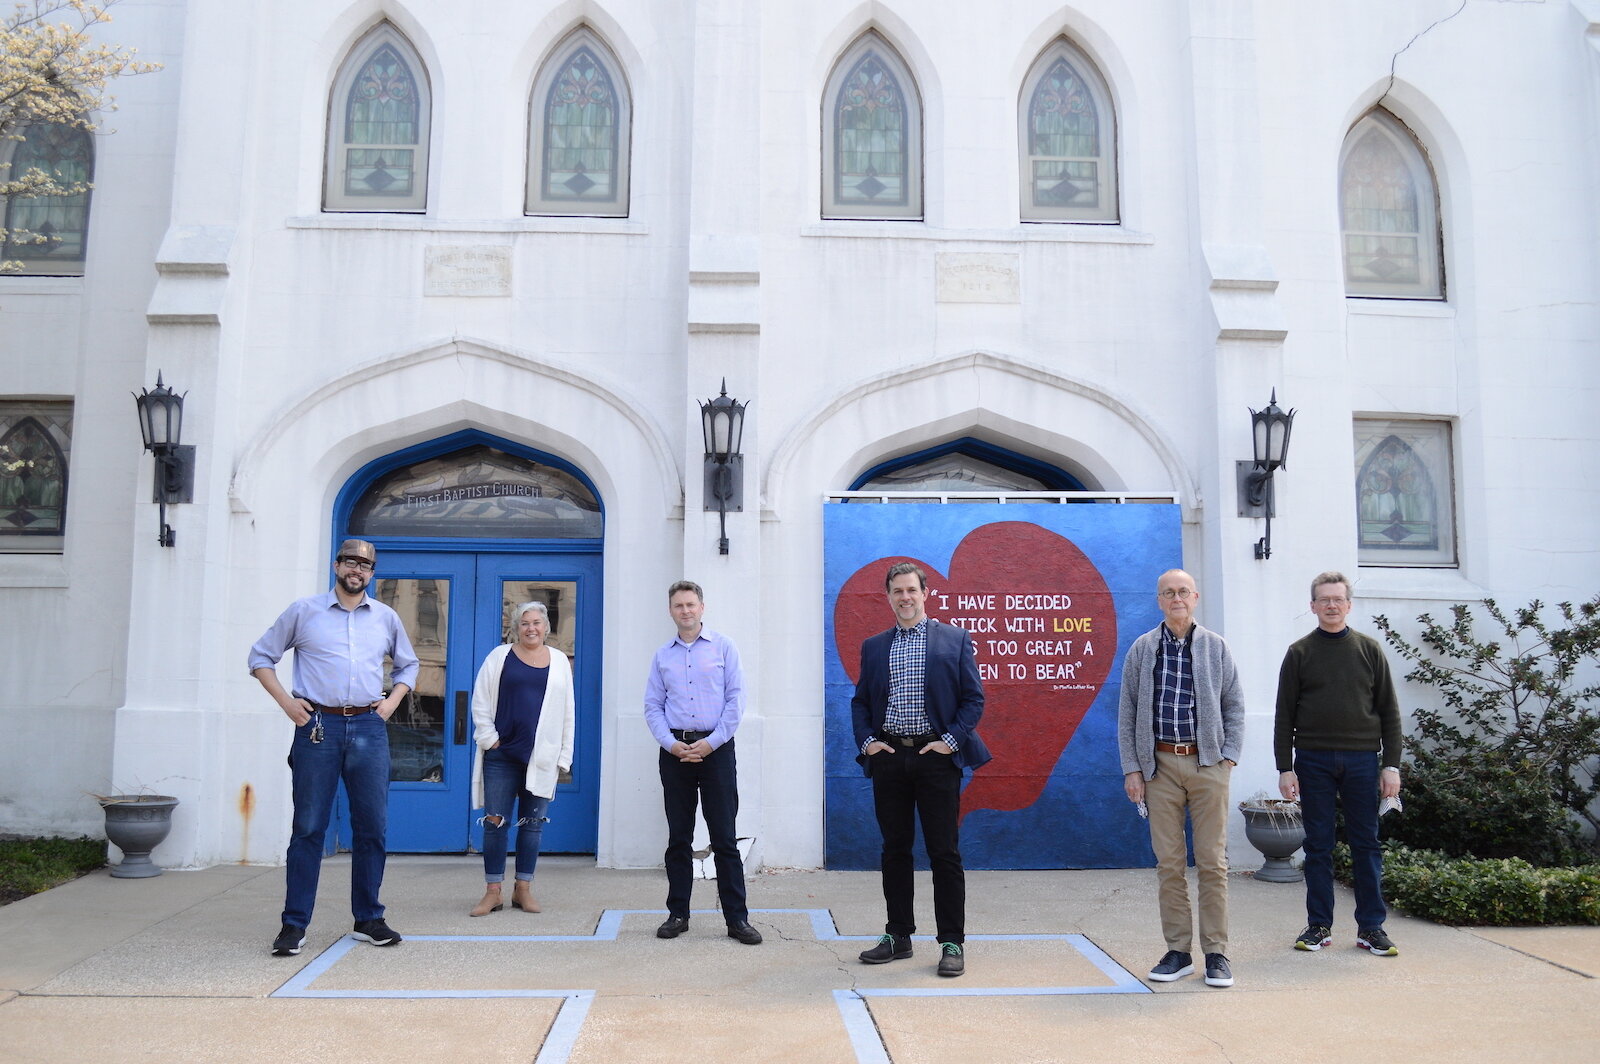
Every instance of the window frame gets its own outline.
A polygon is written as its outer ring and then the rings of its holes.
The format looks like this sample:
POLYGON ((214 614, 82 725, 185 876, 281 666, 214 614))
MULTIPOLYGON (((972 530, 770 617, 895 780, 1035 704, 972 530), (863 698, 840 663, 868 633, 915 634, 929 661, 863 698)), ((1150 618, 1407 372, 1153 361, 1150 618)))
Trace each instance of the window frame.
POLYGON ((382 21, 365 34, 347 52, 330 87, 326 129, 322 212, 327 213, 426 213, 431 165, 431 76, 426 64, 408 38, 392 22, 382 21), (344 190, 345 161, 349 150, 386 147, 382 145, 359 145, 345 140, 343 132, 348 113, 348 98, 356 79, 373 57, 384 46, 394 47, 402 60, 410 65, 417 96, 417 139, 413 145, 388 145, 414 151, 412 193, 403 196, 353 195, 344 190))
POLYGON ((60 477, 61 489, 59 529, 51 531, 30 531, 0 522, 0 555, 59 555, 64 553, 70 502, 72 437, 75 426, 75 402, 71 399, 49 399, 0 397, 0 440, 6 439, 25 421, 32 421, 44 434, 61 462, 60 477))
POLYGON ((580 26, 562 40, 539 67, 528 96, 528 128, 523 212, 525 216, 625 218, 630 216, 631 192, 632 91, 627 73, 616 53, 598 33, 588 26, 580 26), (555 80, 573 56, 585 47, 593 54, 610 80, 616 103, 616 195, 609 205, 600 201, 552 199, 544 194, 548 97, 555 80))
POLYGON ((910 67, 898 50, 877 29, 868 29, 857 37, 833 65, 826 80, 820 104, 821 126, 821 215, 822 219, 912 221, 924 221, 924 153, 923 105, 920 86, 910 67), (847 203, 839 200, 837 100, 845 80, 870 52, 876 52, 898 81, 905 108, 905 204, 847 203))
POLYGON ((1041 52, 1022 81, 1018 101, 1018 135, 1019 221, 1032 224, 1120 224, 1120 203, 1119 126, 1114 98, 1097 64, 1065 35, 1057 38, 1041 52), (1032 189, 1033 161, 1041 157, 1031 154, 1031 119, 1033 98, 1040 82, 1058 59, 1066 61, 1084 84, 1097 110, 1100 153, 1094 157, 1098 164, 1097 180, 1100 205, 1093 208, 1040 206, 1034 200, 1032 189))
POLYGON ((1373 108, 1354 123, 1344 139, 1339 156, 1337 190, 1341 274, 1347 298, 1394 299, 1443 302, 1447 297, 1444 264, 1444 235, 1438 183, 1428 154, 1414 132, 1387 109, 1373 108), (1419 199, 1417 209, 1420 229, 1411 235, 1418 243, 1419 280, 1414 284, 1350 279, 1351 261, 1348 243, 1351 235, 1386 235, 1351 229, 1347 224, 1345 200, 1348 161, 1355 148, 1374 132, 1390 142, 1407 168, 1419 199))
POLYGON ((1356 416, 1353 420, 1353 487, 1355 495, 1357 564, 1362 567, 1458 569, 1460 565, 1460 509, 1456 479, 1456 422, 1452 418, 1387 414, 1356 416), (1375 452, 1400 433, 1408 433, 1412 438, 1398 440, 1426 468, 1434 487, 1434 523, 1438 542, 1434 546, 1370 543, 1363 541, 1363 474, 1375 452), (1443 467, 1427 467, 1430 457, 1443 467), (1430 454, 1421 449, 1426 447, 1435 453, 1430 454), (1432 439, 1421 439, 1424 432, 1432 439))
MULTIPOLYGON (((89 243, 89 227, 92 215, 93 184, 96 158, 94 138, 88 128, 71 122, 29 122, 19 131, 21 139, 0 141, 0 161, 5 164, 0 173, 11 178, 11 168, 34 128, 44 126, 55 126, 68 129, 84 144, 87 156, 87 172, 83 182, 87 186, 81 194, 83 217, 81 233, 81 254, 75 258, 34 257, 16 254, 19 248, 8 240, 0 241, 0 260, 22 263, 22 268, 0 276, 79 277, 84 275, 89 243)), ((64 199, 73 197, 8 197, 0 197, 0 229, 12 230, 12 209, 17 202, 39 199, 64 199)))

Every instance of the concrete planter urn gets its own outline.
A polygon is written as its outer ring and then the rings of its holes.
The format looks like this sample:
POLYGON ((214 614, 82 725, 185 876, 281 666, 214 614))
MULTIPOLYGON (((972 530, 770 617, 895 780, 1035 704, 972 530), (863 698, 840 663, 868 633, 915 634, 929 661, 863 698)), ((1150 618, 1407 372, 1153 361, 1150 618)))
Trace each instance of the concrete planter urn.
POLYGON ((1246 837, 1265 857, 1265 864, 1253 875, 1256 880, 1277 883, 1303 882, 1303 872, 1292 863, 1291 857, 1304 843, 1305 834, 1299 802, 1254 796, 1240 803, 1239 808, 1245 819, 1246 837))
POLYGON ((110 869, 111 876, 119 878, 147 878, 161 875, 163 870, 150 859, 151 851, 163 841, 170 832, 172 810, 180 803, 176 797, 155 795, 96 796, 105 814, 105 833, 108 840, 123 851, 123 861, 110 869))

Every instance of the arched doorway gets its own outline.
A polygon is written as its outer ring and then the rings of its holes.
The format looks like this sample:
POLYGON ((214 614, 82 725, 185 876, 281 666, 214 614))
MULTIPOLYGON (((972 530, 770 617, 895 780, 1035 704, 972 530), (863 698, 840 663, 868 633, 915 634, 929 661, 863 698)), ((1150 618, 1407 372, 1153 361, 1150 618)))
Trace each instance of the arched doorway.
POLYGON ((560 782, 542 840, 545 852, 589 853, 596 850, 599 789, 603 507, 594 486, 581 470, 558 457, 476 430, 467 430, 390 454, 364 467, 348 480, 334 504, 333 543, 354 535, 376 543, 380 560, 371 593, 399 611, 421 662, 416 690, 389 722, 392 757, 388 845, 394 852, 462 852, 482 842, 470 801, 473 750, 470 705, 473 680, 486 653, 505 639, 516 604, 544 601, 552 620, 550 642, 572 658, 577 700, 577 723, 571 779, 560 782))

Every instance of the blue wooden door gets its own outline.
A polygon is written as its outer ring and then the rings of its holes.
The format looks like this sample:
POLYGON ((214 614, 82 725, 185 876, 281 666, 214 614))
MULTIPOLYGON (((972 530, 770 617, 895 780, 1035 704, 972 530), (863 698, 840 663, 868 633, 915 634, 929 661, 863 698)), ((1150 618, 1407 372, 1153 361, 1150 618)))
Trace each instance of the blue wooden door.
POLYGON ((371 593, 398 611, 420 661, 416 687, 390 720, 391 774, 387 848, 392 852, 463 852, 481 847, 480 810, 471 809, 471 777, 474 753, 471 694, 479 666, 490 651, 506 639, 511 611, 521 602, 543 601, 552 616, 550 643, 569 655, 573 665, 576 702, 572 779, 559 783, 543 838, 543 852, 593 853, 597 842, 600 748, 601 558, 598 554, 381 550, 371 593))

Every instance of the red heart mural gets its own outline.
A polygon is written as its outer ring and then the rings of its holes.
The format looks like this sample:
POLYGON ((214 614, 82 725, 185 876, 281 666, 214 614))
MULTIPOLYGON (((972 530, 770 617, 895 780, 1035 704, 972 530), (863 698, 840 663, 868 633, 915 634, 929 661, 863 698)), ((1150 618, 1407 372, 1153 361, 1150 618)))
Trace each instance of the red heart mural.
POLYGON ((915 561, 928 576, 927 614, 971 631, 985 691, 985 710, 978 730, 994 758, 975 772, 962 794, 961 817, 976 809, 1011 811, 1027 808, 1039 798, 1051 772, 1108 675, 1118 645, 1113 598, 1097 568, 1073 542, 1055 533, 1026 522, 998 522, 973 529, 956 547, 947 577, 920 559, 899 556, 883 557, 858 569, 841 588, 834 611, 836 650, 851 682, 859 679, 861 641, 895 623, 882 584, 888 567, 900 561, 915 561))

